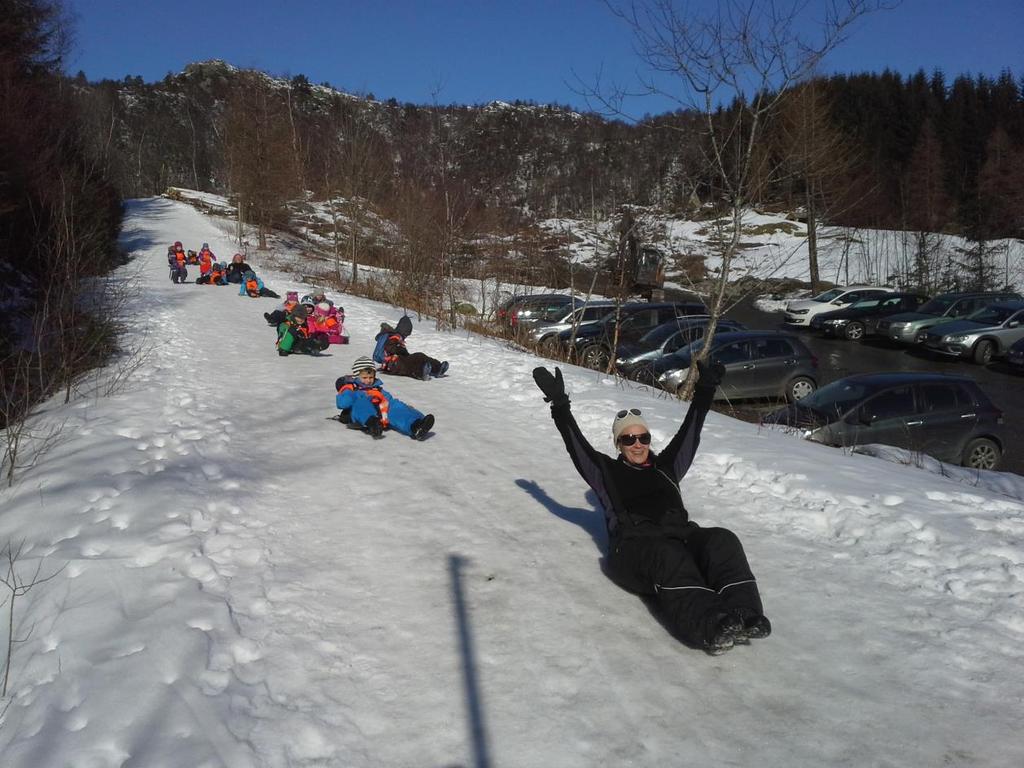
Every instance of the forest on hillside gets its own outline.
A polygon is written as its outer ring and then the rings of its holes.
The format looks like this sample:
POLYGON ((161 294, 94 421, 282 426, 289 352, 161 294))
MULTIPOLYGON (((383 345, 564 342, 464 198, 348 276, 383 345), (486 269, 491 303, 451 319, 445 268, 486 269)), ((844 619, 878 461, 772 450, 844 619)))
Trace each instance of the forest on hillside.
POLYGON ((0 0, 0 265, 0 429, 4 429, 0 450, 0 465, 8 479, 15 463, 19 442, 26 434, 25 418, 37 400, 62 390, 67 401, 80 374, 108 358, 115 346, 117 334, 114 306, 118 300, 118 287, 97 280, 120 261, 117 240, 122 214, 120 195, 91 149, 91 140, 80 118, 79 103, 63 73, 63 61, 68 49, 68 25, 61 4, 52 0, 0 0))
MULTIPOLYGON (((82 72, 72 82, 89 127, 89 138, 107 173, 125 197, 157 194, 174 185, 245 198, 252 220, 272 224, 283 211, 280 201, 310 193, 317 198, 362 198, 396 221, 407 206, 436 208, 435 214, 478 221, 481 229, 511 226, 534 217, 607 215, 625 204, 655 206, 666 212, 684 214, 703 204, 717 205, 725 194, 704 161, 710 151, 700 113, 684 111, 647 117, 636 125, 558 106, 523 103, 464 106, 415 105, 355 96, 310 81, 301 74, 286 80, 216 62, 197 63, 154 84, 135 77, 89 84, 82 72)), ((1024 235, 1024 80, 1005 70, 997 76, 957 76, 949 82, 942 72, 905 77, 889 71, 814 79, 791 89, 760 136, 751 201, 760 207, 798 210, 812 194, 832 224, 952 232, 983 239, 1024 235)), ((729 123, 748 106, 737 102, 719 110, 718 119, 729 123)))

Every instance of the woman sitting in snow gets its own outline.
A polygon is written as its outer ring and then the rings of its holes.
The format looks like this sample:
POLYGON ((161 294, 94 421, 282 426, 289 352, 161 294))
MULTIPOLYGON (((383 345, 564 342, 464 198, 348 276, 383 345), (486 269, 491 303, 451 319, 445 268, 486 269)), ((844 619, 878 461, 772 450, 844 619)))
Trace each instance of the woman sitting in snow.
POLYGON ((435 420, 432 414, 424 414, 385 391, 380 380, 376 376, 375 365, 372 359, 366 356, 355 359, 352 368, 352 375, 339 378, 336 382, 336 404, 340 411, 339 420, 343 423, 362 429, 376 438, 382 436, 384 430, 392 429, 418 440, 426 439, 432 428, 435 420))
POLYGON ((385 373, 428 380, 433 376, 443 376, 449 368, 447 361, 442 362, 421 352, 411 353, 407 349, 405 340, 412 333, 412 320, 407 316, 403 316, 394 329, 388 323, 382 323, 380 331, 375 338, 376 345, 374 355, 374 359, 381 363, 382 369, 385 373))
POLYGON ((252 269, 245 261, 242 254, 236 253, 232 258, 231 262, 227 268, 227 279, 229 283, 242 283, 244 274, 252 269))
POLYGON ((608 564, 613 579, 628 591, 652 596, 673 632, 684 642, 714 655, 770 634, 772 626, 763 613, 761 598, 742 546, 736 535, 724 528, 702 528, 689 519, 678 485, 693 461, 699 443, 702 426, 725 370, 719 363, 711 367, 698 362, 699 376, 695 394, 681 427, 660 455, 650 450, 651 434, 638 409, 618 411, 612 425, 612 436, 619 455, 614 459, 592 448, 573 418, 560 369, 553 375, 543 366, 533 371, 535 381, 551 404, 551 415, 578 472, 597 495, 605 511, 609 540, 608 564))

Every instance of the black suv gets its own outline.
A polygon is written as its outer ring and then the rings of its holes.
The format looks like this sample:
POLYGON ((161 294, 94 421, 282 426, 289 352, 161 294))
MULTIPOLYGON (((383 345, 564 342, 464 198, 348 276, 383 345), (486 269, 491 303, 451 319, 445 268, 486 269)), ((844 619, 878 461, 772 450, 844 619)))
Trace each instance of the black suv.
POLYGON ((926 454, 942 461, 979 469, 997 469, 1005 443, 1003 416, 972 379, 956 375, 921 373, 876 373, 850 376, 833 382, 800 401, 766 416, 764 421, 804 429, 808 439, 832 446, 845 447, 875 443, 890 445, 926 454))
POLYGON ((574 338, 571 329, 561 332, 559 339, 569 359, 596 370, 606 370, 611 360, 613 344, 617 342, 622 343, 634 342, 654 328, 680 317, 707 314, 707 308, 701 303, 644 303, 626 303, 617 309, 613 309, 598 322, 579 327, 574 338))
MULTIPOLYGON (((615 367, 617 372, 624 377, 650 384, 654 383, 652 366, 655 362, 688 346, 695 341, 704 337, 710 318, 706 316, 690 316, 676 319, 653 329, 635 342, 619 343, 615 367)), ((719 318, 716 327, 716 333, 745 330, 747 326, 726 318, 719 318)))
POLYGON ((930 299, 926 296, 915 293, 889 293, 860 300, 848 307, 815 315, 809 324, 812 329, 822 331, 825 336, 836 336, 850 340, 860 340, 866 335, 874 333, 875 327, 882 318, 902 313, 915 312, 930 299))

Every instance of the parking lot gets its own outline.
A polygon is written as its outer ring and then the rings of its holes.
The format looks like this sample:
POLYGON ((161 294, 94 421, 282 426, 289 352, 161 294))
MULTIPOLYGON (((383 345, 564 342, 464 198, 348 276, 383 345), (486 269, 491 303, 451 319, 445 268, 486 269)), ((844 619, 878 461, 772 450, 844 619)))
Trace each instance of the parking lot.
MULTIPOLYGON (((821 374, 819 386, 852 374, 888 371, 917 371, 955 373, 973 378, 996 405, 1004 412, 1009 434, 1015 434, 1017 429, 1024 431, 1024 377, 1017 375, 998 362, 986 367, 951 359, 938 358, 920 351, 873 341, 856 342, 825 338, 816 333, 803 330, 793 330, 807 345, 818 358, 821 374)), ((745 324, 752 329, 775 329, 784 327, 781 313, 765 313, 755 308, 751 302, 745 302, 728 312, 728 316, 745 324)), ((1024 475, 1024 451, 1016 444, 1007 444, 1000 469, 1024 475)), ((755 421, 760 414, 773 410, 778 404, 761 402, 737 405, 736 416, 755 421)))

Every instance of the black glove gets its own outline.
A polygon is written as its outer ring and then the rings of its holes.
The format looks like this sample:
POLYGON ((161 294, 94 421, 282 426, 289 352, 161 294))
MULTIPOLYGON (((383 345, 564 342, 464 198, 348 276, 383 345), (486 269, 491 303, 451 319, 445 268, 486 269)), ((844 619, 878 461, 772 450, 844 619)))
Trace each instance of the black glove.
POLYGON ((533 370, 533 376, 537 385, 545 395, 545 402, 550 402, 553 408, 570 403, 565 391, 564 381, 560 369, 556 366, 554 376, 545 367, 538 367, 533 370))
POLYGON ((697 362, 698 376, 697 387, 715 389, 721 384, 726 372, 725 368, 722 364, 717 362, 710 364, 706 361, 701 360, 697 362))

